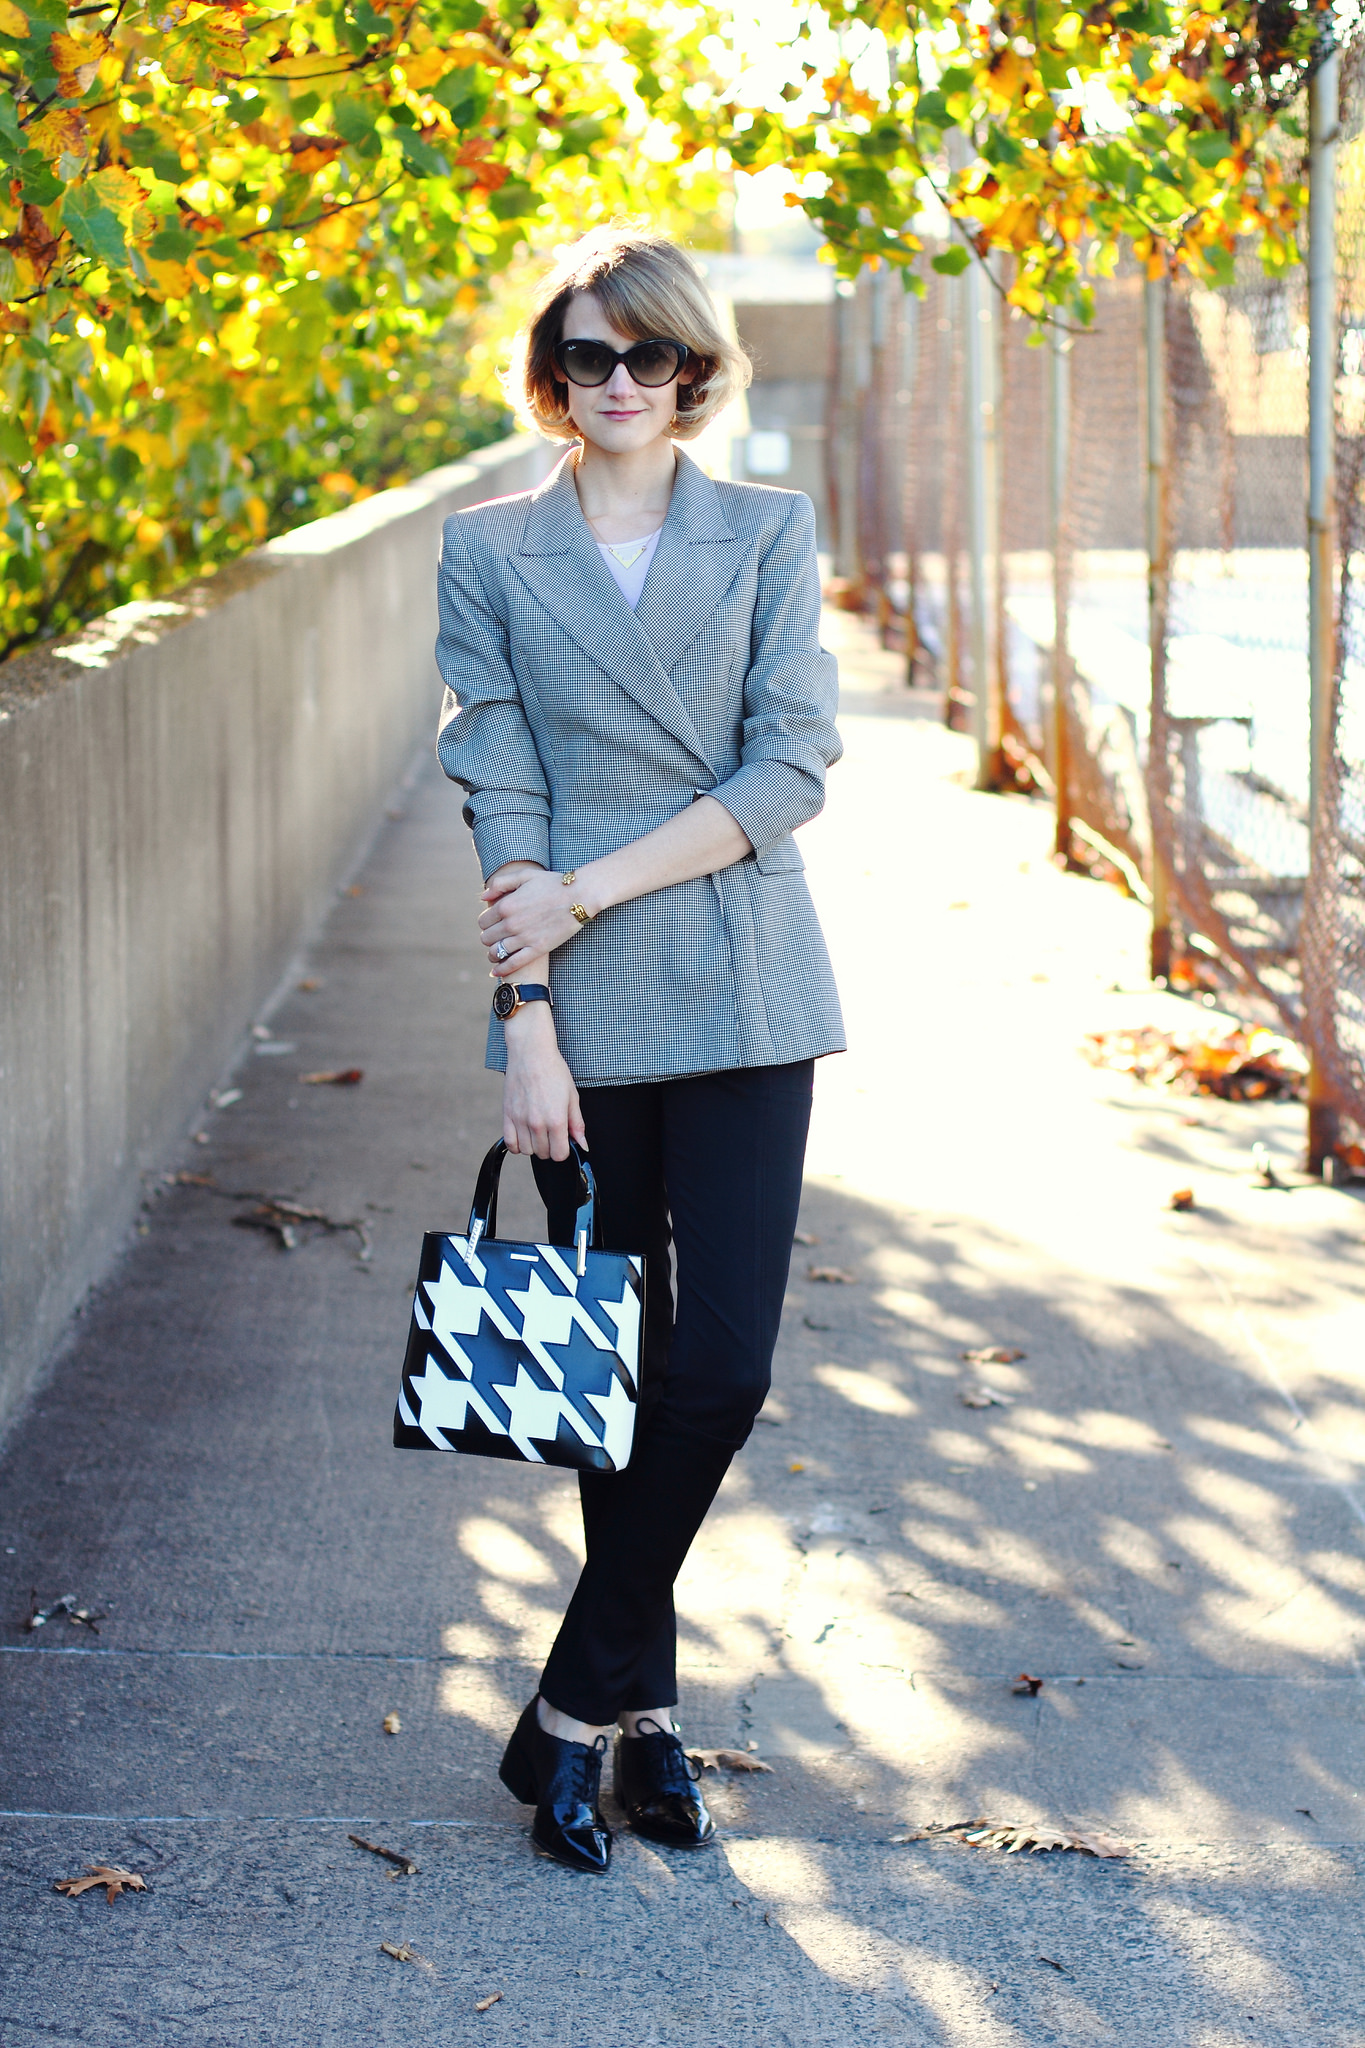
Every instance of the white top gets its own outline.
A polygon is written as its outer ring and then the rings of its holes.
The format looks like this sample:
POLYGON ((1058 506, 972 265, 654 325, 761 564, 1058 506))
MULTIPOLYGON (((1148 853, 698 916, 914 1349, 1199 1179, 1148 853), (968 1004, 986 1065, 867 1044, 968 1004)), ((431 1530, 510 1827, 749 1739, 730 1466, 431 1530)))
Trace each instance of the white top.
POLYGON ((636 609, 662 529, 661 526, 641 540, 609 544, 598 541, 597 545, 605 563, 630 607, 636 609))

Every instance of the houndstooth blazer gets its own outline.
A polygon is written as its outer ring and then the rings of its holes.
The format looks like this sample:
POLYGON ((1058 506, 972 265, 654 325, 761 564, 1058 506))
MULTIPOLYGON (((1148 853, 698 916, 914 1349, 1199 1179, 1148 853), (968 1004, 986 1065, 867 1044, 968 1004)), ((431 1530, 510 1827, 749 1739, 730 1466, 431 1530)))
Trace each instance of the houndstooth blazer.
MULTIPOLYGON (((628 844, 709 793, 730 810, 756 851, 733 866, 606 909, 550 959, 559 1046, 579 1085, 599 1085, 790 1062, 844 1049, 843 1025, 832 972, 792 832, 821 811, 826 767, 839 759, 836 662, 817 642, 819 599, 813 507, 804 494, 712 480, 681 452, 669 510, 637 609, 632 611, 606 568, 583 517, 567 457, 539 489, 460 511, 445 522, 440 567, 438 664, 447 685, 437 743, 443 769, 468 792, 464 808, 485 877, 513 859, 566 871, 628 844)), ((487 1065, 506 1068, 501 1026, 491 1024, 487 1065)))

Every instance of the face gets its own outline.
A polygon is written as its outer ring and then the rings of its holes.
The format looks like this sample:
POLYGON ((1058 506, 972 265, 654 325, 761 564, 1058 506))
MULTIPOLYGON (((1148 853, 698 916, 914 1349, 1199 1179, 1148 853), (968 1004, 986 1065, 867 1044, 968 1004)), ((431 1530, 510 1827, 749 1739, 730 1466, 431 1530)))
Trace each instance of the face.
MULTIPOLYGON (((675 413, 678 385, 692 382, 697 370, 689 361, 676 379, 663 386, 651 388, 636 385, 624 365, 618 363, 606 384, 594 387, 579 387, 556 376, 572 422, 585 441, 613 454, 634 453, 666 435, 675 413)), ((610 323, 594 293, 574 295, 564 315, 561 339, 601 341, 618 353, 624 353, 638 337, 624 336, 610 323)))

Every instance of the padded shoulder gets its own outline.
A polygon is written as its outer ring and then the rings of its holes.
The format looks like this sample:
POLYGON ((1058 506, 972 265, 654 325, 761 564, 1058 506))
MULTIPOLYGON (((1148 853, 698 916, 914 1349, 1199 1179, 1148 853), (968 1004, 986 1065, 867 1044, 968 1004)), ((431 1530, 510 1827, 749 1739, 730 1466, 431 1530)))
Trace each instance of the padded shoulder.
POLYGON ((532 502, 536 495, 535 490, 528 490, 460 509, 451 515, 448 524, 458 527, 465 548, 489 548, 496 552, 515 551, 520 544, 532 502))
POLYGON ((813 513, 811 502, 806 493, 765 484, 716 479, 715 486, 724 515, 740 529, 776 532, 790 519, 798 506, 803 505, 813 513))

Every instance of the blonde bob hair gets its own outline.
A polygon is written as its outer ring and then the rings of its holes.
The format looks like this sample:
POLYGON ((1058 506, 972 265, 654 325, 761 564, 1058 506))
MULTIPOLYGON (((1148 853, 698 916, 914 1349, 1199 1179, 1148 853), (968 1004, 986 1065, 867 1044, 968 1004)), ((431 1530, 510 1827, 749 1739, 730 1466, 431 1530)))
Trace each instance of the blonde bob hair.
POLYGON ((687 346, 696 370, 692 383, 678 385, 673 438, 693 439, 718 412, 751 381, 750 359, 723 331, 697 267, 680 247, 661 235, 620 227, 593 230, 566 250, 537 286, 529 315, 519 332, 509 388, 523 421, 550 439, 571 441, 580 437, 567 409, 564 384, 552 359, 570 299, 580 294, 593 293, 612 327, 632 340, 672 339, 687 346))

